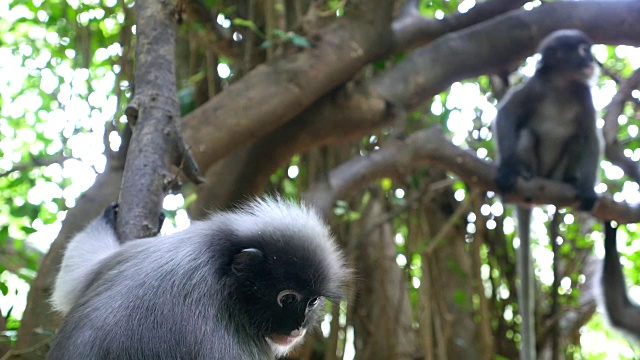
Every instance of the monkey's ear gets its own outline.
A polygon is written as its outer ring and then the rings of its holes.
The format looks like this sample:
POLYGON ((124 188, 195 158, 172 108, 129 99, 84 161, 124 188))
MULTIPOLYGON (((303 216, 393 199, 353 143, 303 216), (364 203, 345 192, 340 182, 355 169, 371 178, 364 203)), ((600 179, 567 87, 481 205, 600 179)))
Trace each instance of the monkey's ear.
POLYGON ((239 253, 234 256, 234 259, 231 267, 233 272, 238 275, 245 274, 250 271, 254 270, 262 263, 263 259, 263 255, 261 251, 257 249, 253 248, 249 248, 243 250, 239 253))

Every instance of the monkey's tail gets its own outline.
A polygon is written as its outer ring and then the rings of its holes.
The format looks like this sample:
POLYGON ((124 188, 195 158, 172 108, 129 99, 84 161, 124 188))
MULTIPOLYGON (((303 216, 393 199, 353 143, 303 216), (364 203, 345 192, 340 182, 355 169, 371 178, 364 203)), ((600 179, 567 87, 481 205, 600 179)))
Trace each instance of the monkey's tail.
POLYGON ((536 360, 536 346, 534 294, 534 283, 533 264, 531 252, 530 227, 532 209, 527 207, 517 206, 517 214, 520 244, 518 251, 517 272, 520 282, 518 289, 518 294, 519 312, 522 318, 521 329, 521 339, 522 339, 520 352, 522 360, 536 360))
POLYGON ((65 251, 60 270, 56 279, 52 296, 50 301, 54 310, 58 311, 64 314, 68 313, 86 288, 90 285, 90 281, 103 260, 120 248, 120 244, 114 231, 113 225, 103 216, 96 219, 70 241, 65 251))
POLYGON ((600 301, 600 305, 604 307, 611 325, 621 330, 626 334, 631 335, 634 341, 640 340, 640 306, 633 302, 628 297, 625 278, 620 260, 620 256, 616 246, 617 228, 609 221, 604 221, 605 239, 605 254, 601 276, 599 283, 600 286, 598 300, 600 301))

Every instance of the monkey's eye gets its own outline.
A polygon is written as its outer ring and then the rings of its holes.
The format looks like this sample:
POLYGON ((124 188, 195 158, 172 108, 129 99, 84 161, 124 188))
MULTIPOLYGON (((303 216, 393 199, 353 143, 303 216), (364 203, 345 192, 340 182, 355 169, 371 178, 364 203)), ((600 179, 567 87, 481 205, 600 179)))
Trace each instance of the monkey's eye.
POLYGON ((584 57, 585 56, 589 53, 589 45, 586 44, 582 44, 578 46, 578 51, 579 55, 584 57))
POLYGON ((283 290, 278 294, 277 299, 278 305, 281 307, 288 307, 293 305, 299 302, 301 298, 301 295, 294 291, 290 290, 283 290))
POLYGON ((320 299, 319 297, 315 297, 310 299, 307 305, 307 308, 312 308, 318 305, 320 299))

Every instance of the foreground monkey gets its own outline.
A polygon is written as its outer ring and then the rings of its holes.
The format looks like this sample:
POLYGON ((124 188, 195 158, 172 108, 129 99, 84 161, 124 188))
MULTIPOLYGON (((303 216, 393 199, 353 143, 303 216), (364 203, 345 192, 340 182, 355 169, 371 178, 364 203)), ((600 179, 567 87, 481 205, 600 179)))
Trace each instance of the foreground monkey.
POLYGON ((325 299, 340 300, 349 271, 326 226, 311 210, 282 200, 267 199, 255 201, 233 212, 221 212, 204 221, 194 223, 186 230, 172 235, 131 241, 121 246, 114 232, 116 208, 112 207, 71 240, 66 252, 55 285, 52 300, 53 307, 67 316, 49 352, 48 359, 81 360, 128 359, 270 359, 284 355, 301 342, 306 332, 322 319, 325 299))
MULTIPOLYGON (((506 193, 513 191, 518 177, 526 178, 541 177, 564 182, 575 186, 581 210, 590 211, 597 199, 594 189, 601 150, 600 138, 596 124, 596 116, 590 90, 590 81, 595 71, 594 60, 590 50, 592 43, 585 34, 577 30, 559 30, 546 37, 539 46, 541 58, 534 76, 521 86, 508 93, 500 104, 494 125, 499 161, 496 183, 499 191, 506 193)), ((530 229, 531 207, 517 206, 520 245, 518 256, 518 274, 521 282, 518 290, 519 312, 522 319, 521 330, 522 338, 520 356, 522 360, 536 360, 536 344, 533 290, 533 272, 530 248, 530 229)))

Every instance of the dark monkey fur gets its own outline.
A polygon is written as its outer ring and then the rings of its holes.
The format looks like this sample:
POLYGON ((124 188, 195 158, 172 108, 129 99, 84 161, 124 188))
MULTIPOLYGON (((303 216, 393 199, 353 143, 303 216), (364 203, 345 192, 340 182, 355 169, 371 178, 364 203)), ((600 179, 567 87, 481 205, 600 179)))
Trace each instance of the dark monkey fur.
POLYGON ((635 341, 640 340, 640 307, 632 302, 628 298, 623 270, 619 260, 619 254, 617 250, 616 239, 616 235, 617 229, 612 226, 611 222, 604 222, 605 234, 605 254, 600 282, 602 294, 601 299, 611 324, 615 327, 632 336, 635 341))
MULTIPOLYGON (((559 30, 546 37, 538 47, 541 58, 534 76, 525 83, 509 92, 500 104, 494 126, 499 156, 496 183, 499 191, 506 193, 513 191, 518 177, 526 178, 541 177, 568 183, 575 187, 581 210, 591 210, 597 199, 594 189, 601 150, 600 136, 596 124, 596 116, 590 90, 590 82, 595 70, 594 61, 590 49, 592 44, 588 37, 578 30, 559 30)), ((536 358, 536 344, 533 290, 533 273, 530 249, 530 207, 518 206, 518 224, 521 243, 518 256, 518 274, 520 278, 519 297, 519 311, 522 319, 521 330, 521 360, 532 360, 536 358)))
POLYGON ((131 241, 121 245, 116 238, 114 231, 115 208, 111 208, 72 239, 65 253, 60 273, 56 281, 52 301, 54 308, 67 315, 47 357, 52 360, 155 359, 218 359, 223 360, 270 359, 284 355, 300 342, 307 331, 322 320, 325 300, 339 300, 350 272, 327 227, 312 210, 278 199, 255 200, 236 211, 218 213, 203 221, 195 222, 186 230, 171 235, 131 241))

